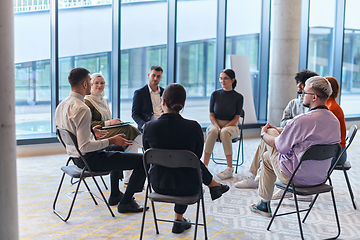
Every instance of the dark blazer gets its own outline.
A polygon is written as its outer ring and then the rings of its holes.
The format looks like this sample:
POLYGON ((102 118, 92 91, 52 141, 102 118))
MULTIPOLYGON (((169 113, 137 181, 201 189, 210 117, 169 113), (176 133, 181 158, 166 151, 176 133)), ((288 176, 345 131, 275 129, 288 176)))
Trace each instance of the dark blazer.
MULTIPOLYGON (((200 159, 202 154, 204 141, 203 133, 200 125, 196 121, 185 119, 179 114, 171 113, 160 115, 160 118, 156 120, 145 123, 143 138, 143 146, 146 151, 149 148, 176 149, 180 149, 189 150, 195 153, 200 159)), ((193 169, 178 170, 180 169, 171 169, 159 166, 152 166, 149 173, 150 181, 155 191, 163 194, 180 195, 179 196, 196 194, 198 183, 198 179, 196 176, 196 171, 193 169), (177 189, 174 193, 168 192, 172 189, 177 189), (160 191, 166 189, 167 193, 160 191)), ((203 170, 203 182, 209 184, 212 178, 211 174, 205 169, 206 173, 203 170)))
MULTIPOLYGON (((138 129, 142 132, 144 132, 142 128, 145 123, 149 121, 154 113, 153 110, 150 94, 148 84, 145 85, 145 86, 141 88, 136 90, 134 93, 133 100, 132 113, 132 117, 134 120, 138 125, 138 129)), ((159 86, 160 88, 160 96, 162 96, 164 90, 165 89, 159 86)))

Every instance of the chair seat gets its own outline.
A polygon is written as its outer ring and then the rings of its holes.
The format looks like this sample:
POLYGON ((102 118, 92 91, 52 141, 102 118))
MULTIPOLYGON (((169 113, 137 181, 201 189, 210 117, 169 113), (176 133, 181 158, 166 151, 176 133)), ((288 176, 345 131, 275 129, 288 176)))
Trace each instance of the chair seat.
MULTIPOLYGON (((67 165, 69 166, 65 166, 61 167, 61 170, 65 173, 72 177, 73 178, 80 178, 81 172, 82 174, 83 169, 82 169, 75 165, 67 165)), ((93 175, 96 176, 100 176, 109 174, 111 172, 93 172, 93 175)), ((83 177, 91 177, 91 175, 89 171, 85 171, 83 175, 83 177)))
MULTIPOLYGON (((295 193, 298 195, 306 196, 315 194, 322 193, 330 192, 333 188, 332 186, 322 183, 324 184, 322 184, 315 186, 309 186, 299 187, 295 187, 295 192, 294 189, 290 186, 289 185, 288 191, 295 193)), ((274 184, 279 188, 285 190, 287 184, 282 183, 281 181, 278 181, 274 184)))
POLYGON ((175 196, 165 195, 154 192, 152 192, 152 193, 148 195, 148 198, 153 201, 160 202, 174 203, 179 204, 188 205, 193 204, 197 202, 199 198, 199 194, 198 194, 191 196, 175 196))
MULTIPOLYGON (((344 169, 347 170, 351 169, 351 165, 349 161, 346 161, 344 164, 344 169)), ((343 169, 341 164, 336 164, 338 165, 335 165, 334 169, 337 170, 343 170, 343 169)))

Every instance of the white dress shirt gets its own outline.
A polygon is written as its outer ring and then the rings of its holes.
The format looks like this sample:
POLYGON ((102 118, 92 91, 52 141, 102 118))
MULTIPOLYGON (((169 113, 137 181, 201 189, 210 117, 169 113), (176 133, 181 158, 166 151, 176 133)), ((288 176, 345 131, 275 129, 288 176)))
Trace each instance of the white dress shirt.
MULTIPOLYGON (((58 127, 69 131, 74 134, 77 138, 79 149, 84 156, 87 153, 103 149, 109 145, 108 139, 98 140, 95 139, 91 131, 91 112, 87 105, 84 102, 84 97, 80 94, 73 92, 71 92, 69 96, 60 103, 57 107, 55 113, 55 122, 58 127)), ((67 146, 67 152, 70 157, 80 157, 74 146, 67 146)))
POLYGON ((151 120, 155 120, 159 118, 163 113, 163 111, 161 105, 160 88, 158 87, 157 91, 153 92, 151 88, 148 84, 151 99, 152 103, 153 111, 154 114, 152 115, 151 120))

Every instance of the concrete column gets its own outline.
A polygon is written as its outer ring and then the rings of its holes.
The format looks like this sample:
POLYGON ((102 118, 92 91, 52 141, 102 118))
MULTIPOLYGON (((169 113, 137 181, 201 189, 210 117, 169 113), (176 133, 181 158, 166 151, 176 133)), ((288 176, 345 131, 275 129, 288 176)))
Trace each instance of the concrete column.
POLYGON ((279 126, 283 111, 287 104, 291 99, 296 98, 296 84, 294 78, 295 74, 298 72, 299 60, 300 29, 301 11, 301 0, 272 0, 271 21, 270 61, 269 74, 269 91, 268 114, 268 122, 275 126, 279 126))
POLYGON ((8 0, 4 1, 0 1, 0 87, 0 154, 0 239, 12 240, 19 238, 18 229, 18 216, 17 193, 16 155, 15 117, 15 94, 14 71, 14 14, 13 1, 8 0))

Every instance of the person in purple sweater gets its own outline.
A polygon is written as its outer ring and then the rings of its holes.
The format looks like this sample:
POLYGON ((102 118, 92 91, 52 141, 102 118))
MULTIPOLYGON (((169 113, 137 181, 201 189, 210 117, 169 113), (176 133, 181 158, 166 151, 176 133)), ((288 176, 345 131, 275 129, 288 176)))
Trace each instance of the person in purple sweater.
MULTIPOLYGON (((270 201, 272 198, 276 179, 287 184, 294 170, 300 161, 302 154, 308 147, 318 144, 334 144, 340 142, 340 127, 338 119, 335 116, 325 105, 327 98, 331 95, 332 91, 330 83, 324 77, 316 76, 307 80, 303 93, 303 104, 311 110, 309 112, 298 116, 288 122, 282 132, 278 131, 268 131, 269 129, 278 130, 268 123, 262 127, 261 134, 262 140, 268 145, 267 150, 262 156, 263 162, 260 171, 259 187, 258 192, 262 200, 257 204, 250 204, 250 210, 265 216, 271 217, 270 201)), ((293 179, 294 183, 300 185, 314 185, 322 183, 326 178, 332 159, 322 161, 308 161, 302 164, 299 170, 293 179)))

